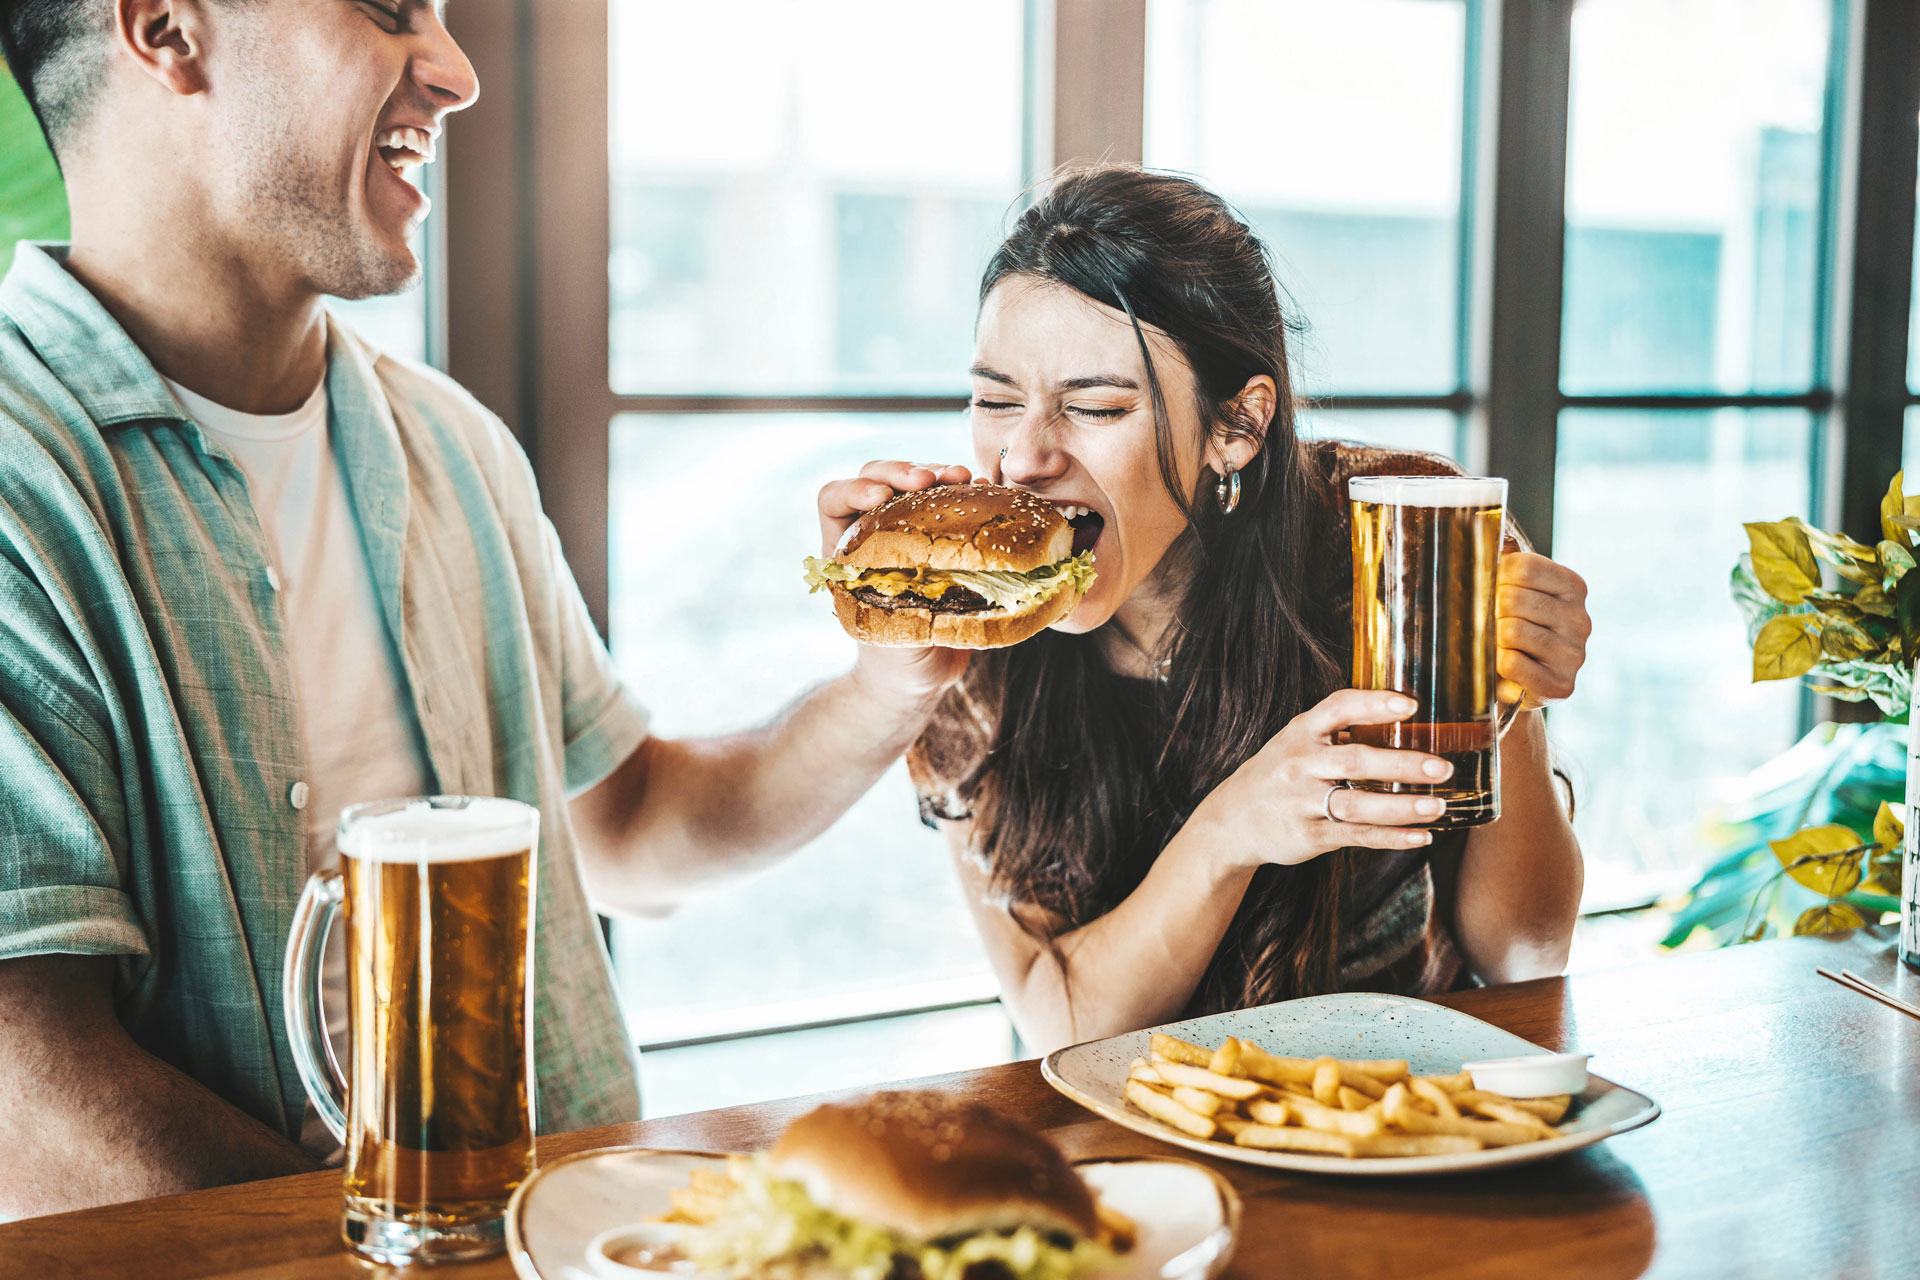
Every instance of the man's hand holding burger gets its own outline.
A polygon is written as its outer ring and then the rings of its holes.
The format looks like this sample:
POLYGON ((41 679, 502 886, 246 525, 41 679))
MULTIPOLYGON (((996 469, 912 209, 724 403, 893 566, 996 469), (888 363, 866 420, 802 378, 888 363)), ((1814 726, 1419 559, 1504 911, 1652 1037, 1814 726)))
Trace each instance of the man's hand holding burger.
MULTIPOLYGON (((940 466, 885 460, 868 463, 858 477, 830 482, 821 489, 818 500, 824 558, 831 559, 846 529, 862 515, 903 493, 923 490, 938 485, 964 485, 973 479, 968 468, 958 465, 940 466)), ((971 656, 968 650, 932 647, 922 648, 885 647, 862 644, 853 677, 876 696, 897 705, 924 702, 930 712, 932 702, 964 674, 971 656)))

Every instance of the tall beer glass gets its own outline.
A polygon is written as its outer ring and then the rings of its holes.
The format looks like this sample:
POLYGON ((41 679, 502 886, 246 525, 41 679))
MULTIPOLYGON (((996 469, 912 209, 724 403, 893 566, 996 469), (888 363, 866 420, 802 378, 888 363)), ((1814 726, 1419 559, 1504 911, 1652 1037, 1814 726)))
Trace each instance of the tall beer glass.
POLYGON ((1506 480, 1480 477, 1372 476, 1350 478, 1352 566, 1353 687, 1364 690, 1391 690, 1410 695, 1420 705, 1411 717, 1395 724, 1352 727, 1352 739, 1371 745, 1433 753, 1451 762, 1454 772, 1440 785, 1355 781, 1357 789, 1442 797, 1448 807, 1431 826, 1448 829, 1489 823, 1500 817, 1498 741, 1502 716, 1496 704, 1496 582, 1505 531, 1506 480))
POLYGON ((345 810, 339 824, 340 869, 312 876, 297 907, 289 942, 284 1000, 295 1063, 318 1112, 345 1149, 345 1240, 361 1254, 388 1264, 481 1257, 502 1251, 506 1202, 533 1168, 532 1051, 526 992, 532 957, 538 811, 503 799, 432 797, 374 803, 345 810), (349 1066, 344 1074, 324 1033, 320 981, 327 931, 344 904, 346 919, 349 1066))

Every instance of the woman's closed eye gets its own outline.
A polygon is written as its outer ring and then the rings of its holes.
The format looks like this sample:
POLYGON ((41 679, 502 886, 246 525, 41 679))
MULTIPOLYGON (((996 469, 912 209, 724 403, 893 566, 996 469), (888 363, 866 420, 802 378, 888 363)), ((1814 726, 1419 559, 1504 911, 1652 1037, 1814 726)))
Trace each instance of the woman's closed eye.
POLYGON ((1131 412, 1131 408, 1099 405, 1086 405, 1068 404, 1065 411, 1076 417, 1089 421, 1102 422, 1114 420, 1131 412))
POLYGON ((996 412, 1019 411, 1025 407, 1021 404, 1013 401, 1001 400, 981 396, 974 398, 972 403, 974 408, 987 412, 996 412))

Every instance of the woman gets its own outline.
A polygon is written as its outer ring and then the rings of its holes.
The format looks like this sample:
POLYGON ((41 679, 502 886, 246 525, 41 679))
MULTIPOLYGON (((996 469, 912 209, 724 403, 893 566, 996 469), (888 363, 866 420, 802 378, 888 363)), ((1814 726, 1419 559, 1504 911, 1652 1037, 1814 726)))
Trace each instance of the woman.
MULTIPOLYGON (((1262 244, 1220 199, 1183 177, 1105 166, 1065 176, 1021 218, 986 270, 976 339, 972 432, 983 475, 1091 513, 1076 518, 1077 548, 1092 544, 1100 577, 1070 618, 1022 646, 975 656, 908 757, 927 812, 944 830, 1004 998, 1029 1046, 1041 1050, 1179 1018, 1336 989, 1436 991, 1473 977, 1497 983, 1559 972, 1565 962, 1581 889, 1581 859, 1550 763, 1538 706, 1571 693, 1590 627, 1581 578, 1542 556, 1512 551, 1501 561, 1499 670, 1503 698, 1526 702, 1502 745, 1502 819, 1486 826, 1432 835, 1438 799, 1343 789, 1352 780, 1436 782, 1449 766, 1424 754, 1341 744, 1346 728, 1403 719, 1415 704, 1397 694, 1346 689, 1350 640, 1347 475, 1452 470, 1443 459, 1296 439, 1284 316, 1262 244)), ((927 653, 931 680, 952 679, 957 654, 927 653)), ((869 475, 898 484, 902 464, 879 464, 869 475)))

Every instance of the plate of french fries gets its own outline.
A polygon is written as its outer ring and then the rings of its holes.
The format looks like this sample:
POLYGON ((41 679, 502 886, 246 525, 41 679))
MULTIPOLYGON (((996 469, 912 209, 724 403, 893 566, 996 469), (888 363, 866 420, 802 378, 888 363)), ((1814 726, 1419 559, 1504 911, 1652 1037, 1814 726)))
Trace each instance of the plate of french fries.
POLYGON ((1478 1171, 1548 1158, 1650 1123, 1660 1107, 1646 1096, 1590 1073, 1582 1093, 1519 1099, 1476 1087, 1463 1063, 1549 1052, 1490 1024, 1429 1002, 1374 994, 1335 994, 1212 1016, 1059 1050, 1041 1064, 1049 1084, 1087 1108, 1134 1131, 1205 1154, 1278 1168, 1349 1175, 1414 1175, 1478 1171))

